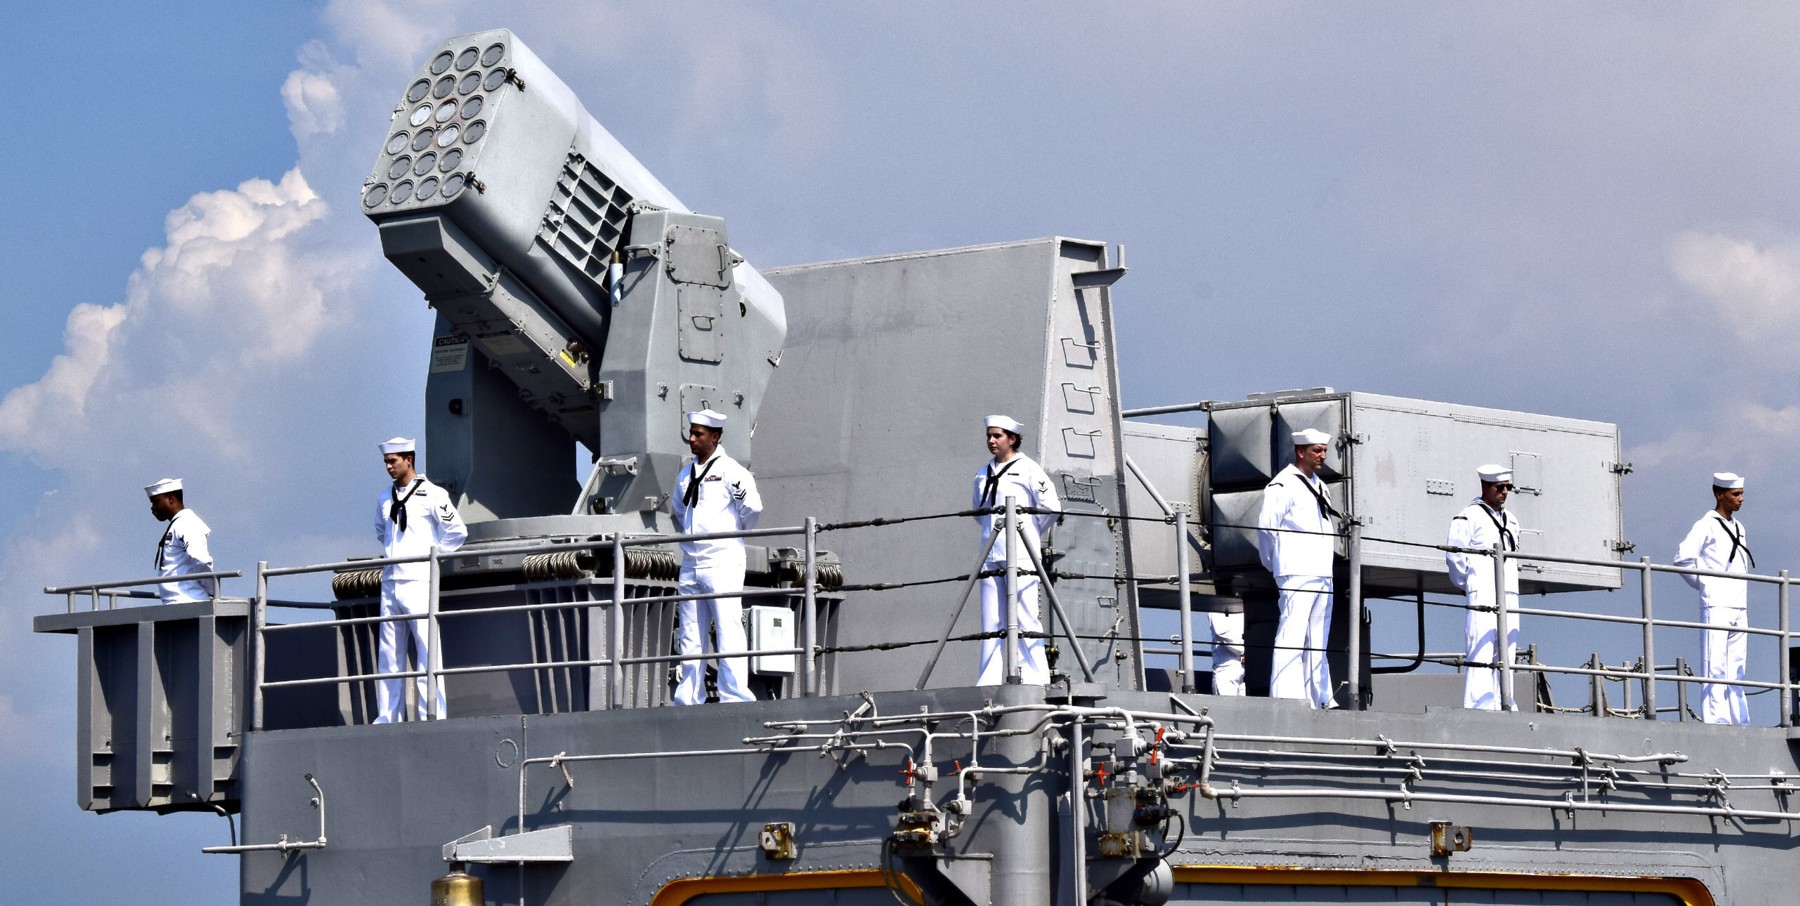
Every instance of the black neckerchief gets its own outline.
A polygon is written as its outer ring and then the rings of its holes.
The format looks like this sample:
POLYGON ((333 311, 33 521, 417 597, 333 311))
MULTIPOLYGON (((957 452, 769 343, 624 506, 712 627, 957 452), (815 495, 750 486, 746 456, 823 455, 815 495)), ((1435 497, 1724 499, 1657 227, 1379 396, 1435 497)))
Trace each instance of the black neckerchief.
POLYGON ((175 518, 179 516, 179 512, 171 516, 167 528, 158 543, 153 562, 154 568, 160 571, 162 567, 162 559, 165 548, 172 534, 175 518))
POLYGON ((1517 541, 1514 535, 1506 526, 1507 521, 1503 514, 1499 515, 1483 501, 1479 504, 1500 533, 1500 537, 1505 548, 1509 552, 1517 550, 1517 541))
POLYGON ((1728 570, 1736 554, 1740 549, 1745 553, 1750 567, 1755 568, 1756 564, 1753 555, 1739 532, 1732 530, 1732 525, 1715 513, 1714 517, 1725 530, 1732 541, 1732 549, 1728 557, 1726 566, 1728 570))
MULTIPOLYGON (((699 496, 700 484, 710 472, 711 468, 720 460, 720 456, 716 450, 714 456, 706 462, 704 469, 695 473, 691 470, 690 482, 684 492, 683 499, 684 506, 690 510, 697 505, 699 496)), ((696 459, 694 466, 698 469, 699 463, 696 459)))
POLYGON ((996 472, 994 471, 992 462, 988 465, 986 482, 979 507, 988 507, 994 505, 999 480, 1022 458, 1016 455, 996 472))
POLYGON ((399 533, 405 533, 407 529, 407 517, 405 505, 423 484, 423 478, 416 478, 403 496, 400 495, 398 483, 390 489, 392 503, 390 507, 389 516, 390 521, 395 524, 399 533))
POLYGON ((1321 517, 1328 520, 1341 515, 1330 505, 1326 497, 1313 487, 1311 479, 1303 473, 1299 473, 1302 485, 1313 495, 1318 504, 1321 517))

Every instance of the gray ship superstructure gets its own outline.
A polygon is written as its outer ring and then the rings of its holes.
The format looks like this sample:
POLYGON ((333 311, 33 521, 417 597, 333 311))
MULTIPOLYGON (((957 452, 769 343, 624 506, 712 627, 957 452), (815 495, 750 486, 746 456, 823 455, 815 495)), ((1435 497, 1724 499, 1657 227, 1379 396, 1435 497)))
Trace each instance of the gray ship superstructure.
POLYGON ((448 694, 449 719, 371 725, 380 560, 256 567, 253 596, 160 607, 116 607, 138 580, 58 586, 68 611, 37 618, 36 629, 78 639, 77 801, 86 810, 214 811, 233 820, 206 857, 241 860, 241 903, 752 904, 1104 904, 1219 903, 1758 904, 1787 902, 1798 879, 1787 573, 1758 576, 1752 594, 1776 600, 1778 657, 1746 684, 1780 695, 1778 726, 1722 728, 1686 719, 1696 679, 1656 647, 1702 627, 1651 593, 1655 564, 1623 557, 1618 429, 1609 424, 1317 388, 1152 411, 1123 411, 1113 305, 1124 253, 1097 242, 1051 238, 757 271, 730 243, 722 218, 690 212, 584 110, 575 93, 507 30, 450 38, 409 82, 361 199, 385 253, 439 313, 425 403, 429 468, 471 521, 470 544, 432 557, 434 660, 419 671, 448 694), (703 407, 729 414, 728 447, 757 474, 768 508, 751 542, 746 594, 756 703, 668 708, 678 559, 665 498, 682 461, 682 413, 703 407), (1425 639, 1425 606, 1450 606, 1441 539, 1484 459, 1513 467, 1526 535, 1517 553, 1529 602, 1499 618, 1572 638, 1604 624, 1642 639, 1636 663, 1556 663, 1531 654, 1501 668, 1520 713, 1457 709, 1460 675, 1418 669, 1447 660, 1425 639), (1050 474, 1066 507, 1040 555, 1019 544, 1011 568, 1040 573, 1053 683, 973 686, 981 626, 971 592, 983 560, 968 498, 983 415, 1006 411, 1028 425, 1024 450, 1050 474), (1262 487, 1292 456, 1288 433, 1304 426, 1334 437, 1324 476, 1344 521, 1331 650, 1337 709, 1264 697, 1276 604, 1252 537, 1262 487), (1251 697, 1208 695, 1206 618, 1245 614, 1251 697), (1408 658, 1371 654, 1369 601, 1414 601, 1420 644, 1408 658), (1545 595, 1610 589, 1635 598, 1629 614, 1582 614, 1545 595), (293 576, 331 574, 333 601, 284 598, 293 576), (1207 415, 1203 429, 1151 421, 1182 407, 1207 415), (594 465, 585 477, 570 466, 578 444, 594 465))

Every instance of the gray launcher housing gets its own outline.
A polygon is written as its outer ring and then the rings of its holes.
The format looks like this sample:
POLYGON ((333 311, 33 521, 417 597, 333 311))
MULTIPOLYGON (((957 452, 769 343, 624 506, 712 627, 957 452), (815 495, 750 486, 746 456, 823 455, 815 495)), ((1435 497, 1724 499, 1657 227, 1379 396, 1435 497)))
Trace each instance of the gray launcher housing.
MULTIPOLYGON (((1364 582, 1366 593, 1457 592, 1448 579, 1442 550, 1451 519, 1480 494, 1476 467, 1491 462, 1513 467, 1516 489, 1507 505, 1521 520, 1520 552, 1593 560, 1617 560, 1622 541, 1621 477, 1629 467, 1621 463, 1617 427, 1613 424, 1363 393, 1321 390, 1257 396, 1243 402, 1213 403, 1209 408, 1207 477, 1214 569, 1221 574, 1260 574, 1255 531, 1265 484, 1294 459, 1291 432, 1313 427, 1334 437, 1323 471, 1334 507, 1362 523, 1364 582)), ((1618 568, 1528 561, 1520 564, 1521 591, 1531 593, 1620 588, 1623 579, 1618 568)))
MULTIPOLYGON (((1046 239, 772 269, 767 276, 785 297, 790 331, 780 379, 771 386, 759 436, 759 477, 767 524, 795 524, 810 514, 825 522, 959 512, 970 508, 974 478, 987 462, 983 417, 1007 413, 1025 424, 1022 451, 1046 469, 1070 514, 1123 514, 1118 389, 1110 286, 1125 270, 1110 265, 1104 245, 1065 238, 1046 239)), ((1132 572, 1123 525, 1117 519, 1066 517, 1048 533, 1053 571, 1096 578, 1058 578, 1054 587, 1081 640, 1080 656, 1099 682, 1131 690, 1142 686, 1136 604, 1131 583, 1112 579, 1132 572)), ((842 557, 846 574, 859 584, 939 579, 976 570, 981 538, 973 519, 960 518, 830 532, 822 543, 842 557)), ((936 639, 955 611, 962 582, 850 594, 839 626, 840 646, 936 639)), ((884 651, 843 652, 838 667, 847 689, 913 689, 933 648, 916 645, 884 651)), ((971 684, 976 677, 978 642, 952 642, 927 683, 930 687, 971 684)), ((951 634, 980 632, 978 595, 971 596, 951 634)), ((1064 648, 1057 669, 1081 682, 1083 675, 1064 648)), ((1046 630, 1053 629, 1048 601, 1043 604, 1046 630)))
POLYGON ((692 213, 587 113, 572 91, 508 31, 495 30, 449 39, 417 75, 393 114, 389 137, 363 190, 364 213, 378 225, 385 256, 418 285, 439 315, 427 392, 427 447, 432 478, 451 490, 469 522, 563 514, 600 515, 624 528, 668 528, 657 512, 685 453, 683 411, 711 407, 729 415, 727 448, 741 461, 751 461, 750 437, 764 389, 779 359, 785 329, 780 295, 730 248, 722 219, 692 213), (571 441, 585 445, 596 461, 585 487, 576 483, 571 441))

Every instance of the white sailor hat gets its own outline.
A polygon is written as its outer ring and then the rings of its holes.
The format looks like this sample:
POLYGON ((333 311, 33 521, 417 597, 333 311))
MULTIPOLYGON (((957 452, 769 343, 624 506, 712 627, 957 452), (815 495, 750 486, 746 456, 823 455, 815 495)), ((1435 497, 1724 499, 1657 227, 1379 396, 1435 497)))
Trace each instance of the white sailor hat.
POLYGON ((1023 435, 1024 425, 1009 416, 996 414, 986 416, 984 423, 985 428, 999 428, 1009 433, 1017 435, 1023 435))
POLYGON ((709 409, 687 412, 686 418, 689 424, 716 429, 722 429, 727 418, 725 414, 709 409))
POLYGON ((1298 447, 1318 444, 1323 445, 1330 444, 1333 439, 1330 435, 1322 431, 1312 428, 1302 429, 1291 434, 1293 444, 1298 447))
POLYGON ((1730 472, 1713 473, 1712 480, 1713 487, 1720 489, 1740 489, 1744 487, 1744 477, 1730 472))
POLYGON ((1513 481, 1513 470, 1509 467, 1490 463, 1478 467, 1477 472, 1480 481, 1484 483, 1509 483, 1513 481))
POLYGON ((147 496, 153 498, 159 495, 183 490, 183 484, 181 479, 171 478, 163 478, 145 487, 147 496))
POLYGON ((378 445, 380 451, 384 456, 390 454, 415 452, 415 440, 396 436, 378 445))

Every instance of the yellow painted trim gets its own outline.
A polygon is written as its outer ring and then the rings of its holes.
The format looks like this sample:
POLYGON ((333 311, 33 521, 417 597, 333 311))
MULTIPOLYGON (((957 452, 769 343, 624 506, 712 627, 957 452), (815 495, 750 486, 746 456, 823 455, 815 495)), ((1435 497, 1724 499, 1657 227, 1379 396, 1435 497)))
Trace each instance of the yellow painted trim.
MULTIPOLYGON (((710 894, 807 890, 876 888, 885 886, 880 869, 848 870, 738 876, 713 876, 675 879, 663 885, 650 900, 650 906, 682 906, 694 898, 710 894)), ((905 875, 897 875, 898 879, 907 893, 917 902, 923 902, 923 894, 905 875)))
POLYGON ((1535 874, 1500 872, 1325 869, 1296 866, 1253 866, 1180 865, 1172 867, 1176 883, 1199 884, 1373 886, 1407 888, 1538 890, 1661 893, 1677 898, 1685 906, 1717 906, 1706 885, 1693 878, 1671 877, 1535 874))

